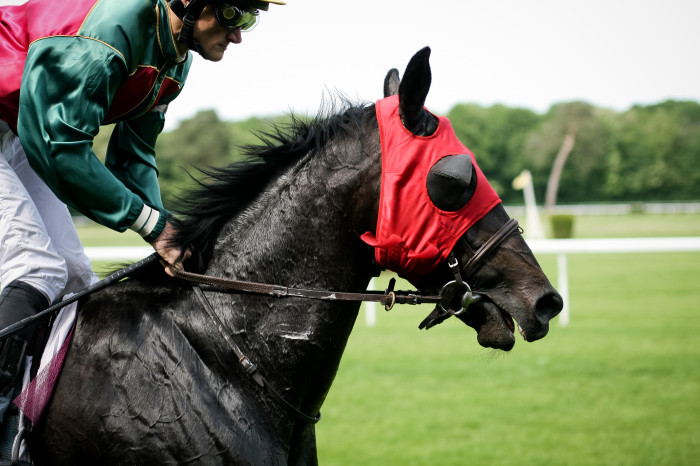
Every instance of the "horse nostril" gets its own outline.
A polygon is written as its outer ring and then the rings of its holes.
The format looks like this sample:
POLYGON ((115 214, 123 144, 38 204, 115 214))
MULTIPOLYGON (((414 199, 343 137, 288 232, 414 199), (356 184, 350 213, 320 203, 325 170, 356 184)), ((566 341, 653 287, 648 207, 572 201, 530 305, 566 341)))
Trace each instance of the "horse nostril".
POLYGON ((560 313, 563 307, 563 301, 561 297, 558 293, 554 292, 555 293, 549 293, 539 298, 535 306, 536 316, 544 317, 548 320, 552 319, 560 313))

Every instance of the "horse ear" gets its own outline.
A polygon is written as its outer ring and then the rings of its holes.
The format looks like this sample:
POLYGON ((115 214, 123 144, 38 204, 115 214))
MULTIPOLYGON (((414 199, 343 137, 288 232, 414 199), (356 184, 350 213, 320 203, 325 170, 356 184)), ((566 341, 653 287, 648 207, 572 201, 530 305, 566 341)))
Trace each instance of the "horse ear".
POLYGON ((399 74, 398 70, 394 68, 389 71, 385 78, 384 83, 384 98, 389 97, 398 94, 399 90, 400 81, 399 74))
POLYGON ((425 47, 414 55, 407 66, 403 79, 400 83, 399 90, 400 112, 407 129, 411 129, 416 126, 420 122, 424 108, 425 101, 431 85, 431 71, 429 61, 431 51, 429 47, 425 47))

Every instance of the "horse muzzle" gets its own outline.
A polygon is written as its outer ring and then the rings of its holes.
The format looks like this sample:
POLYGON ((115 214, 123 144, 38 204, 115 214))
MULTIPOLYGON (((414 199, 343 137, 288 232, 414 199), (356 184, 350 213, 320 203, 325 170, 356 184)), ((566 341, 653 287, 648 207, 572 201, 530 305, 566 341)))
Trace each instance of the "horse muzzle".
POLYGON ((531 342, 544 338, 548 334, 550 320, 559 314, 563 306, 563 301, 561 297, 553 288, 545 289, 533 302, 515 300, 510 296, 503 297, 498 293, 481 294, 481 299, 461 320, 477 330, 479 343, 483 346, 507 350, 511 349, 515 342, 514 334, 516 327, 523 340, 531 342))
POLYGON ((428 329, 453 316, 476 330, 478 342, 481 346, 509 351, 515 344, 515 327, 524 340, 530 342, 538 340, 546 336, 549 330, 549 320, 553 318, 560 312, 563 305, 562 299, 553 289, 542 294, 528 310, 523 310, 521 305, 508 302, 496 294, 473 292, 467 284, 453 281, 446 284, 439 294, 445 300, 436 306, 432 313, 421 322, 419 328, 428 329))

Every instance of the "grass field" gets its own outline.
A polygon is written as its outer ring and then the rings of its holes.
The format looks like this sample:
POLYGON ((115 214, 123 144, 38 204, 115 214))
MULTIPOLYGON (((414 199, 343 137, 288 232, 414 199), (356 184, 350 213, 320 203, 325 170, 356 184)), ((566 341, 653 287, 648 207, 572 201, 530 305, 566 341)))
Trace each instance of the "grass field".
MULTIPOLYGON (((351 337, 337 379, 324 406, 324 419, 317 429, 321 463, 328 465, 663 465, 697 465, 700 452, 700 301, 700 253, 663 255, 575 255, 569 256, 571 321, 567 328, 554 324, 548 337, 536 343, 517 342, 512 353, 498 353, 478 347, 473 330, 456 321, 449 321, 429 331, 419 331, 416 326, 428 311, 403 308, 378 315, 377 326, 368 329, 360 319, 351 337)), ((540 260, 550 276, 556 276, 553 256, 540 260)))
MULTIPOLYGON (((324 465, 697 465, 700 461, 700 253, 568 255, 571 321, 566 328, 555 322, 547 338, 531 344, 519 340, 511 353, 495 352, 477 346, 474 330, 453 319, 428 331, 418 331, 417 325, 430 309, 399 306, 389 313, 379 312, 376 326, 368 328, 361 313, 345 353, 338 375, 323 408, 323 419, 317 427, 319 462, 324 465)), ((611 217, 577 217, 576 237, 679 236, 700 236, 700 215, 630 215, 611 217)), ((557 277, 555 255, 537 257, 553 282, 557 277)), ((80 228, 86 245, 90 245, 90 231, 80 228)))

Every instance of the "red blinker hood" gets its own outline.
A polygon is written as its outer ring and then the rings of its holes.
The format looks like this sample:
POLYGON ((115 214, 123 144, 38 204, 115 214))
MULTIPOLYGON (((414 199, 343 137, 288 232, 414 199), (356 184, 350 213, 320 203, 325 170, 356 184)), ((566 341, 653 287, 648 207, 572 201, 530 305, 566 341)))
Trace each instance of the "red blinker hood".
POLYGON ((399 116, 399 96, 392 96, 376 102, 376 111, 379 125, 382 153, 382 175, 378 221, 375 235, 368 231, 360 237, 364 242, 375 248, 375 257, 379 265, 397 273, 415 285, 426 275, 446 259, 458 240, 473 225, 501 201, 477 165, 473 155, 457 138, 448 119, 440 116, 438 128, 433 135, 426 137, 416 136, 404 127, 399 116), (428 173, 435 163, 443 157, 468 153, 477 176, 477 186, 474 195, 463 207, 454 212, 440 210, 430 200, 427 188, 428 173))

